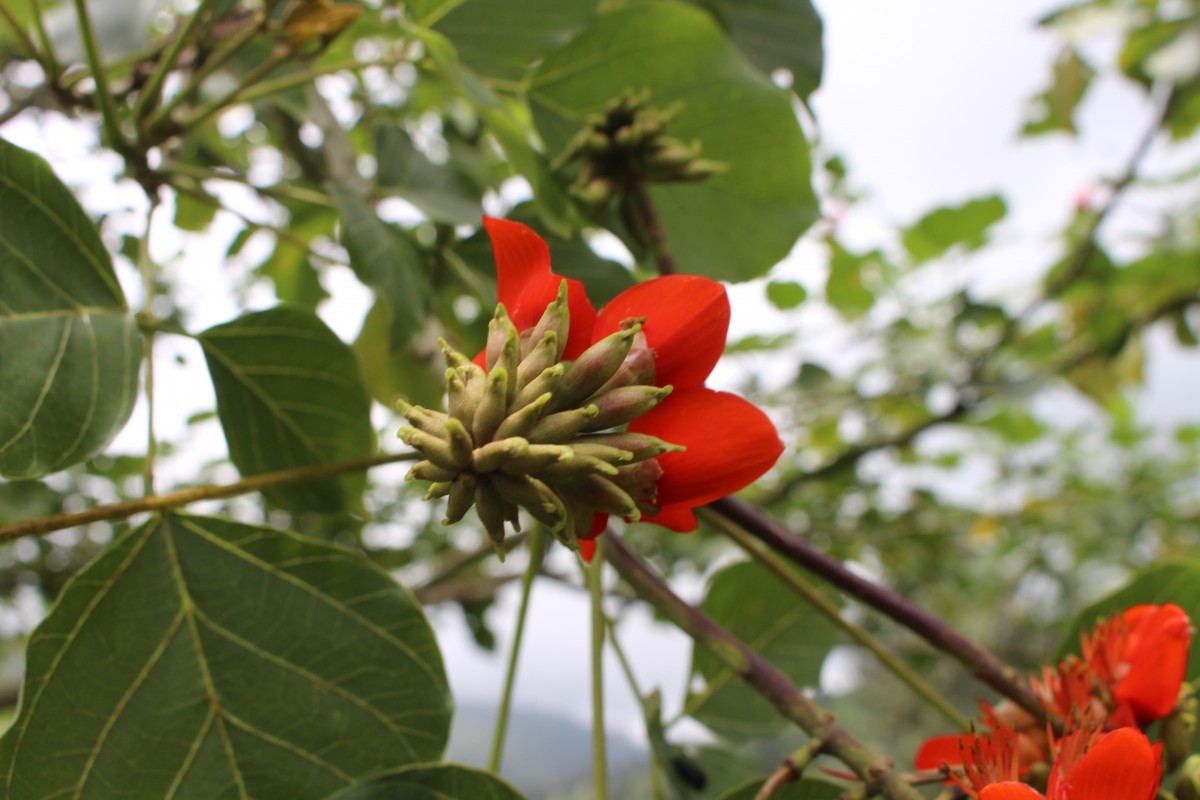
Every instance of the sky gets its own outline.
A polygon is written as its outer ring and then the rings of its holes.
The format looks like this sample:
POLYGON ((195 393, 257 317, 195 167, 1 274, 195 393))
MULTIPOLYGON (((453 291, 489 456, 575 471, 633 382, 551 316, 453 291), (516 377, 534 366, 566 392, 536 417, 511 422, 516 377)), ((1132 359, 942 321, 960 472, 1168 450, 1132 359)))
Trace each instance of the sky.
MULTIPOLYGON (((854 184, 866 190, 871 200, 839 222, 848 240, 870 247, 932 208, 1000 191, 1012 212, 996 233, 996 246, 969 265, 949 263, 941 275, 943 291, 967 283, 980 294, 1020 306, 1031 280, 1057 257, 1056 231, 1061 230, 1081 194, 1091 191, 1099 178, 1121 170, 1151 111, 1129 88, 1105 83, 1089 96, 1080 110, 1082 141, 1056 134, 1031 141, 1018 139, 1029 98, 1044 88, 1058 44, 1055 38, 1034 23, 1057 4, 1039 0, 969 3, 958 0, 837 0, 818 0, 826 26, 826 74, 812 104, 824 147, 844 155, 854 184)), ((520 706, 561 714, 585 723, 588 718, 588 607, 581 592, 544 580, 535 586, 515 701, 520 706)), ((517 593, 505 590, 491 615, 500 645, 494 655, 483 654, 470 641, 458 612, 432 608, 453 689, 460 702, 495 702, 499 696, 517 593)), ((662 687, 668 716, 681 707, 691 648, 682 634, 651 622, 646 614, 636 611, 623 629, 623 640, 643 687, 662 687)), ((228 280, 217 255, 235 231, 232 221, 219 219, 201 247, 188 238, 183 256, 166 265, 179 279, 178 303, 190 309, 195 329, 226 320, 236 312, 231 303, 206 297, 205 288, 228 280)), ((1147 386, 1139 395, 1139 406, 1148 418, 1173 422, 1194 418, 1200 359, 1172 348, 1166 336, 1151 336, 1147 386)), ((77 128, 60 123, 42 131, 20 118, 0 130, 8 140, 45 154, 68 183, 85 186, 96 176, 116 172, 115 157, 95 156, 77 128)), ((193 366, 202 361, 191 343, 163 339, 158 353, 160 422, 169 429, 195 411, 212 407, 211 390, 196 383, 174 359, 180 355, 193 366)), ((731 287, 734 310, 731 338, 778 329, 784 318, 763 307, 761 284, 731 287)), ((327 270, 326 280, 343 305, 325 318, 343 338, 353 338, 369 297, 346 270, 327 270)), ((641 715, 610 657, 608 707, 612 727, 636 737, 641 715)), ((81 198, 91 213, 113 213, 105 231, 140 231, 139 217, 102 188, 85 188, 81 198)), ((773 276, 818 283, 824 269, 812 243, 802 243, 773 276)), ((225 446, 215 422, 192 429, 187 461, 220 457, 225 446)), ((1133 202, 1111 220, 1114 240, 1145 227, 1145 217, 1133 202)), ((144 444, 145 415, 141 409, 115 446, 137 452, 144 444)), ((181 244, 165 223, 151 235, 165 261, 181 244)), ((812 336, 811 356, 832 360, 838 341, 812 336)), ((694 578, 678 587, 688 599, 699 600, 703 581, 694 578)), ((1189 154, 1155 155, 1149 164, 1175 163, 1189 154)), ((120 275, 132 298, 139 294, 135 275, 120 275)), ((561 552, 556 563, 566 571, 575 567, 561 552)), ((735 369, 717 373, 718 380, 736 380, 735 369)), ((251 202, 231 189, 229 202, 251 202)))

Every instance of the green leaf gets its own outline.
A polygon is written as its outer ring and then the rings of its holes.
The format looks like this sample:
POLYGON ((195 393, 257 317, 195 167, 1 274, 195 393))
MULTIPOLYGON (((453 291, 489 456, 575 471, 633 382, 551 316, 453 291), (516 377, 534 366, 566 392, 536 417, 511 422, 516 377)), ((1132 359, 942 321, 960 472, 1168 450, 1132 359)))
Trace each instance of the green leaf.
MULTIPOLYGON (((742 562, 723 569, 714 576, 701 606, 702 610, 790 677, 799 687, 817 686, 824 658, 839 639, 838 629, 827 618, 809 605, 780 579, 755 562, 742 562)), ((769 703, 732 673, 722 667, 716 658, 697 646, 693 651, 693 672, 702 676, 706 683, 704 689, 689 696, 686 708, 692 716, 720 735, 735 740, 766 737, 779 733, 787 724, 769 703)))
POLYGON ((621 6, 599 16, 591 27, 567 45, 548 55, 529 80, 528 91, 536 125, 550 154, 558 154, 592 114, 601 111, 610 100, 630 90, 648 90, 652 107, 665 108, 682 102, 682 109, 667 133, 685 142, 699 140, 704 158, 723 163, 725 170, 699 183, 651 185, 650 190, 681 271, 736 281, 757 277, 786 256, 801 233, 819 216, 810 184, 809 149, 792 108, 790 95, 771 84, 760 72, 745 62, 708 14, 690 7, 660 1, 621 6))
POLYGON ((328 797, 327 800, 395 800, 400 797, 406 800, 523 800, 523 796, 499 777, 478 769, 452 764, 420 764, 386 772, 366 782, 340 791, 328 797))
MULTIPOLYGON (((774 790, 771 794, 772 800, 837 800, 845 791, 845 787, 819 780, 803 778, 799 780, 788 783, 774 790)), ((764 779, 756 779, 722 796, 720 800, 754 800, 765 783, 764 779)))
POLYGON ((332 186, 329 190, 339 210, 343 222, 342 239, 348 253, 351 267, 362 282, 374 289, 378 297, 388 303, 392 316, 390 348, 398 349, 421 329, 425 321, 431 294, 431 284, 420 253, 408 237, 379 219, 358 194, 344 187, 332 186))
POLYGON ((825 296, 827 301, 844 316, 850 319, 856 318, 871 308, 875 300, 874 294, 864 285, 862 272, 864 267, 881 257, 877 250, 861 255, 850 252, 836 242, 831 242, 831 252, 830 267, 825 287, 825 296))
POLYGON ((789 310, 799 307, 807 297, 807 291, 803 285, 795 282, 773 281, 767 284, 766 291, 767 299, 780 310, 789 310))
POLYGON ((941 208, 928 213, 910 228, 903 233, 903 242, 911 257, 918 263, 940 257, 953 247, 961 247, 968 251, 974 251, 986 243, 986 230, 1006 216, 1007 209, 1004 200, 996 194, 986 197, 971 200, 959 206, 941 208))
POLYGON ((1095 76, 1095 70, 1088 65, 1073 48, 1063 48, 1054 64, 1051 85, 1034 99, 1035 115, 1027 121, 1022 131, 1023 135, 1030 136, 1059 131, 1077 134, 1074 117, 1077 108, 1095 76))
POLYGON ((396 190, 398 195, 411 203, 432 220, 478 226, 482 215, 481 193, 472 181, 451 162, 441 165, 433 163, 416 149, 408 133, 401 126, 387 122, 375 129, 375 149, 378 168, 376 180, 380 186, 396 190))
POLYGON ((756 66, 768 75, 779 69, 787 69, 792 75, 791 90, 804 100, 820 85, 823 65, 822 20, 809 0, 689 0, 695 5, 705 8, 717 17, 742 53, 756 66))
POLYGON ((0 139, 0 474, 10 478, 33 478, 76 464, 101 451, 124 426, 135 402, 142 342, 97 229, 43 159, 0 139))
POLYGON ((1006 407, 998 410, 978 422, 979 427, 995 432, 1009 442, 1018 445, 1030 444, 1040 438, 1046 431, 1046 427, 1035 417, 1023 409, 1012 407, 1006 407))
POLYGON ((760 771, 759 759, 737 749, 713 745, 674 747, 667 766, 672 771, 675 785, 681 796, 693 800, 714 800, 749 779, 760 771), (680 790, 680 782, 687 788, 680 790))
POLYGON ((186 231, 199 232, 205 231, 215 218, 219 202, 201 189, 198 192, 210 201, 206 202, 190 193, 178 191, 175 195, 175 206, 174 223, 176 227, 186 231))
MULTIPOLYGON (((370 455, 376 442, 369 416, 369 401, 353 354, 319 318, 301 309, 280 307, 250 314, 204 331, 197 337, 204 350, 216 394, 218 413, 232 460, 244 476, 370 455)), ((268 501, 293 511, 333 512, 355 507, 365 484, 364 475, 357 474, 264 491, 268 501)))
POLYGON ((453 43, 461 60, 483 76, 515 81, 520 79, 529 65, 588 25, 595 15, 598 0, 509 0, 501 4, 489 0, 419 0, 407 4, 409 12, 417 23, 433 27, 453 43))
POLYGON ((383 572, 352 553, 287 532, 210 518, 169 515, 126 533, 67 585, 51 612, 31 637, 18 720, 0 742, 8 797, 194 797, 299 800, 322 798, 377 771, 440 758, 447 738, 452 705, 435 638, 415 598, 383 572))
POLYGON ((271 281, 274 286, 276 297, 283 303, 300 306, 315 311, 319 303, 329 296, 320 282, 318 273, 311 260, 308 245, 317 237, 331 235, 335 219, 334 214, 327 208, 309 204, 295 203, 289 210, 290 215, 286 228, 293 237, 287 238, 276 236, 274 250, 255 270, 255 274, 271 281))

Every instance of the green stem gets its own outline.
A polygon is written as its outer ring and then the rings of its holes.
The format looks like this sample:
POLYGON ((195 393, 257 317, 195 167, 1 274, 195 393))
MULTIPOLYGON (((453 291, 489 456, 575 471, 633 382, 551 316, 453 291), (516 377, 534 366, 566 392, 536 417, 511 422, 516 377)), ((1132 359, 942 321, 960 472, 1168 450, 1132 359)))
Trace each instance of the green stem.
POLYGON ((81 38, 83 43, 86 58, 95 86, 95 94, 101 114, 103 126, 111 147, 119 152, 125 152, 126 144, 120 130, 116 104, 108 86, 107 77, 102 65, 101 54, 86 6, 86 0, 73 0, 81 38))
POLYGON ((224 109, 242 100, 242 95, 265 76, 286 62, 291 56, 291 50, 286 48, 276 51, 264 61, 253 68, 241 79, 236 87, 220 97, 195 109, 179 123, 184 130, 193 129, 224 109))
MULTIPOLYGON (((154 473, 158 447, 155 431, 155 378, 154 347, 156 330, 150 329, 144 331, 145 343, 145 366, 144 388, 148 409, 147 418, 147 446, 143 471, 143 493, 146 498, 154 495, 154 473)), ((139 270, 141 275, 143 291, 142 314, 151 317, 153 302, 156 292, 156 283, 153 265, 150 256, 150 238, 154 214, 158 206, 157 194, 152 193, 148 195, 150 204, 146 219, 146 228, 139 244, 138 253, 139 270)))
POLYGON ((822 751, 822 747, 819 741, 814 740, 802 746, 785 758, 778 768, 764 783, 753 800, 769 800, 781 787, 802 777, 804 771, 808 766, 822 751))
POLYGON ((238 102, 250 102, 300 86, 306 85, 319 77, 344 71, 364 69, 374 66, 390 66, 408 60, 408 53, 400 52, 371 62, 363 62, 354 58, 322 64, 304 70, 261 82, 240 92, 236 98, 238 102))
POLYGON ((867 631, 846 619, 837 606, 786 564, 759 541, 747 533, 742 527, 725 517, 707 510, 701 510, 705 519, 717 527, 747 553, 777 576, 818 611, 874 655, 884 667, 943 714, 949 722, 964 731, 969 731, 972 723, 945 698, 867 631))
POLYGON ((374 467, 404 461, 418 460, 421 455, 413 453, 379 455, 323 464, 295 468, 253 476, 230 484, 208 485, 140 499, 99 506, 81 512, 63 513, 0 525, 0 543, 102 521, 124 519, 139 513, 168 510, 204 500, 221 499, 278 487, 294 485, 342 475, 366 471, 374 467))
POLYGON ((607 628, 607 620, 603 607, 603 595, 602 576, 605 552, 604 537, 599 537, 592 563, 584 567, 585 577, 591 600, 591 682, 593 774, 593 800, 607 800, 608 795, 607 784, 606 732, 604 712, 603 667, 603 652, 607 628))
POLYGON ((546 535, 542 527, 538 526, 530 536, 529 561, 521 581, 521 596, 513 642, 510 650, 503 690, 493 734, 488 764, 489 771, 499 773, 509 718, 518 660, 521 649, 533 582, 541 567, 546 535))
POLYGON ((200 88, 206 79, 226 63, 244 46, 259 33, 267 17, 263 16, 254 24, 250 24, 224 40, 219 48, 207 58, 204 64, 174 97, 150 117, 145 127, 152 131, 164 125, 180 105, 190 99, 200 88))
POLYGON ((744 681, 771 702, 780 713, 806 731, 812 739, 823 742, 823 751, 839 759, 860 777, 869 791, 881 794, 888 800, 923 800, 923 796, 892 769, 890 760, 861 742, 841 726, 833 715, 812 701, 783 673, 701 611, 680 599, 663 580, 636 555, 621 538, 610 531, 603 536, 608 552, 608 560, 636 593, 728 668, 738 673, 744 681))
MULTIPOLYGON (((612 647, 627 683, 638 702, 649 727, 651 714, 657 719, 659 703, 651 703, 641 689, 631 664, 617 636, 615 620, 606 617, 608 640, 612 647)), ((661 777, 666 768, 661 759, 658 748, 654 746, 653 735, 648 730, 648 736, 651 740, 649 749, 651 792, 653 797, 658 798, 666 797, 661 777)))
POLYGON ((45 67, 45 63, 39 50, 10 9, 4 4, 0 2, 0 15, 11 29, 20 44, 28 53, 30 57, 45 67))
MULTIPOLYGON (((162 164, 157 171, 169 175, 181 175, 193 178, 199 181, 218 180, 248 186, 263 196, 307 203, 331 209, 337 208, 334 200, 326 194, 314 190, 277 184, 273 186, 259 186, 252 183, 247 176, 231 172, 221 172, 176 162, 162 164)), ((270 227, 255 223, 264 228, 270 227)))
POLYGON ((53 44, 46 28, 41 8, 41 3, 32 1, 31 6, 33 22, 41 45, 42 63, 47 72, 46 79, 47 83, 56 84, 61 76, 62 68, 54 52, 53 44))
POLYGON ((188 18, 183 27, 169 44, 160 56, 153 71, 140 92, 133 111, 134 119, 140 123, 159 100, 164 83, 177 61, 180 54, 192 39, 193 35, 215 0, 202 0, 197 7, 188 18))

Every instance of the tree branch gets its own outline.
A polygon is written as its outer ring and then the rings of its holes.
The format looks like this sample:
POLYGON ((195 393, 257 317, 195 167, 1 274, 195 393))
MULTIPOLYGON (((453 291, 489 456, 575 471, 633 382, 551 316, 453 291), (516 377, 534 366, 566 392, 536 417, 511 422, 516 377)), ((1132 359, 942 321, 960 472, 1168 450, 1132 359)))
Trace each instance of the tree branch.
POLYGON ((814 739, 821 742, 824 751, 842 761, 865 782, 868 790, 877 791, 889 800, 922 800, 922 795, 893 772, 891 761, 868 747, 839 725, 833 715, 813 702, 782 672, 699 610, 682 601, 662 579, 641 560, 618 535, 610 531, 604 536, 608 561, 641 597, 765 697, 787 718, 797 724, 814 739))

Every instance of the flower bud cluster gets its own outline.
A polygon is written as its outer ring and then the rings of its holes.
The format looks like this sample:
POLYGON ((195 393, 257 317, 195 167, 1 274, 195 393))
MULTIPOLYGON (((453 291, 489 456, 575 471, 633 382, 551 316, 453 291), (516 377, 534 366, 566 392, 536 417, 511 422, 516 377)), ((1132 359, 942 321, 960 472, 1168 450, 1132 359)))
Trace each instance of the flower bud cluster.
POLYGON ((401 429, 399 437, 423 456, 407 477, 431 482, 425 499, 448 497, 444 525, 460 521, 472 505, 501 555, 507 522, 519 529, 518 508, 524 508, 568 547, 577 550, 580 537, 590 537, 596 513, 613 514, 634 520, 656 512, 656 482, 662 473, 654 457, 683 449, 651 436, 618 430, 659 403, 672 389, 654 386, 654 356, 646 344, 639 320, 629 320, 616 332, 592 345, 570 364, 562 361, 570 323, 566 281, 535 327, 519 333, 501 304, 490 324, 484 368, 443 342, 449 413, 401 403, 400 409, 411 426, 401 429))
POLYGON ((558 160, 558 166, 577 160, 581 162, 578 174, 570 188, 571 193, 584 204, 599 208, 623 194, 632 178, 653 183, 698 181, 706 179, 723 170, 723 164, 700 157, 701 145, 699 141, 687 143, 665 134, 667 129, 680 110, 679 104, 663 111, 650 107, 648 93, 627 92, 611 100, 602 112, 589 117, 585 126, 572 140, 558 160))

